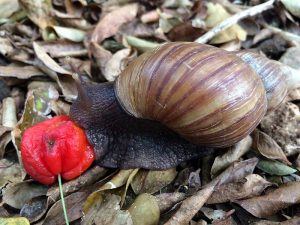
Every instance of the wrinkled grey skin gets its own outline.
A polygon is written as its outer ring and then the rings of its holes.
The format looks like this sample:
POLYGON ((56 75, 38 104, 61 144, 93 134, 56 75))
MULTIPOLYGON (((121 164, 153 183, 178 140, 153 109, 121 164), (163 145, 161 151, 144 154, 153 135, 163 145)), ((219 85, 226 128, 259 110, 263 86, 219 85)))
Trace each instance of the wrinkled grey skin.
POLYGON ((185 141, 176 134, 164 126, 157 122, 142 119, 138 119, 128 115, 123 111, 116 99, 114 89, 113 83, 104 83, 95 85, 87 85, 81 84, 79 87, 79 95, 77 99, 73 104, 71 108, 70 115, 73 120, 84 129, 90 142, 94 146, 96 157, 96 162, 100 165, 105 167, 126 169, 131 168, 165 169, 174 167, 184 161, 213 153, 214 149, 207 147, 200 147, 185 141))

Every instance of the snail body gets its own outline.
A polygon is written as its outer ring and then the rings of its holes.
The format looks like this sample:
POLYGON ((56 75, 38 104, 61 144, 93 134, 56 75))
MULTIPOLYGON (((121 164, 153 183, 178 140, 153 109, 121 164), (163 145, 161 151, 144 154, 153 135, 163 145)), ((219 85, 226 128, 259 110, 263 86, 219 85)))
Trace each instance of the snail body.
MULTIPOLYGON (((263 86, 267 79, 272 79, 273 73, 267 73, 269 77, 264 79, 266 69, 257 72, 255 66, 249 64, 248 58, 240 53, 230 53, 211 46, 185 42, 183 43, 169 43, 145 53, 132 62, 121 74, 114 83, 99 84, 94 86, 82 85, 79 89, 78 99, 72 105, 70 115, 75 122, 85 129, 86 134, 90 142, 94 147, 97 159, 100 165, 109 167, 128 168, 139 167, 153 169, 164 169, 174 166, 183 161, 213 152, 215 148, 231 146, 251 133, 260 122, 267 110, 282 101, 282 95, 287 92, 269 85, 267 89, 263 86), (277 94, 278 89, 281 93, 277 94)), ((275 83, 286 82, 280 76, 275 83)), ((273 67, 272 62, 266 67, 273 67)))

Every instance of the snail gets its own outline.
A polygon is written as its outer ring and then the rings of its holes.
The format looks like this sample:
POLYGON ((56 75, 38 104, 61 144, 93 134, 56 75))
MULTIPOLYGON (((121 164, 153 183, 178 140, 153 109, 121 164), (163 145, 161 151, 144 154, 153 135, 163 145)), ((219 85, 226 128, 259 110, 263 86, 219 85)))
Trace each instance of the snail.
POLYGON ((228 52, 212 46, 196 43, 178 42, 164 44, 141 55, 131 63, 127 67, 114 82, 110 82, 93 85, 82 84, 78 86, 79 91, 78 98, 72 105, 70 112, 70 116, 75 123, 84 129, 87 137, 94 149, 97 163, 101 166, 115 168, 130 168, 165 169, 173 167, 184 161, 214 152, 216 148, 222 148, 233 145, 251 133, 261 121, 266 112, 274 109, 283 101, 289 89, 297 87, 300 83, 298 72, 257 54, 249 52, 228 52))
POLYGON ((127 169, 131 168, 164 169, 174 167, 184 161, 206 155, 212 154, 219 149, 233 145, 244 138, 253 131, 260 122, 265 114, 273 110, 283 101, 289 90, 300 86, 299 71, 249 51, 229 52, 207 45, 183 42, 165 44, 145 53, 133 61, 119 76, 116 81, 92 85, 82 82, 77 85, 79 93, 76 101, 72 104, 69 116, 57 116, 26 129, 22 135, 21 146, 21 155, 24 167, 28 174, 34 179, 45 184, 53 184, 59 174, 67 180, 77 177, 83 173, 94 161, 103 167, 127 169))

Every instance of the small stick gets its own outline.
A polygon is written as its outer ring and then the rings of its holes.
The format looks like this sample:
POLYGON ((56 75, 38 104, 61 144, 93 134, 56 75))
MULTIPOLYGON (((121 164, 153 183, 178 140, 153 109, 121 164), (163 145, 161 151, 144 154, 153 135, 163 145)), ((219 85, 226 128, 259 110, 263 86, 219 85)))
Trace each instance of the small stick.
POLYGON ((63 192, 62 183, 61 176, 59 173, 58 175, 59 190, 60 192, 61 200, 63 211, 66 224, 67 225, 69 225, 69 221, 68 219, 67 212, 64 199, 63 192))
POLYGON ((269 9, 273 8, 273 6, 276 0, 270 0, 266 2, 255 6, 248 9, 235 14, 220 23, 212 29, 194 41, 202 44, 206 43, 210 40, 216 35, 226 29, 237 23, 238 21, 247 17, 253 16, 258 14, 269 9))

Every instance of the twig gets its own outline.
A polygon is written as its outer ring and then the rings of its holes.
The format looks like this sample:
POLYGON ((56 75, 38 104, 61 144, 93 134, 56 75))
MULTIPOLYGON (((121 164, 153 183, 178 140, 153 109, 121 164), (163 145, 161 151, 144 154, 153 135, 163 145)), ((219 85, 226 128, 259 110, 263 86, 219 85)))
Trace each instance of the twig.
POLYGON ((263 24, 264 27, 269 29, 274 33, 281 35, 285 40, 292 42, 294 42, 295 45, 299 46, 300 44, 300 37, 298 35, 291 33, 287 31, 285 31, 279 28, 271 26, 267 24, 263 24))
POLYGON ((235 14, 232 16, 223 21, 202 36, 198 38, 195 42, 202 43, 206 43, 210 40, 216 35, 226 29, 237 23, 239 20, 256 15, 262 12, 272 8, 276 0, 270 0, 266 2, 255 6, 248 9, 235 14))

